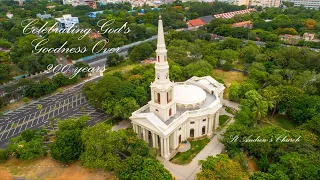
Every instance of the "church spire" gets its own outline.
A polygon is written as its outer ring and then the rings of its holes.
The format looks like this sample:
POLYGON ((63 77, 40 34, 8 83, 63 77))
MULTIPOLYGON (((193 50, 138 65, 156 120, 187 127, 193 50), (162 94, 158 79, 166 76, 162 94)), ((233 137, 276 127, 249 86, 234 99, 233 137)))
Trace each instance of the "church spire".
POLYGON ((165 50, 165 41, 164 36, 163 23, 161 17, 161 13, 159 16, 158 27, 158 31, 157 46, 157 51, 164 50, 165 50))

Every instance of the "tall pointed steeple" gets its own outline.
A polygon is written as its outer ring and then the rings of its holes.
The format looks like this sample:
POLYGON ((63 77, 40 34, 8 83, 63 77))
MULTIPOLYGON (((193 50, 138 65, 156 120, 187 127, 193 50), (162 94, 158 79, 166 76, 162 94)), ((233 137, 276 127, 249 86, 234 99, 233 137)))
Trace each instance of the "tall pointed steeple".
POLYGON ((167 53, 164 36, 163 23, 161 19, 161 15, 159 15, 158 28, 157 48, 156 51, 157 57, 157 61, 155 66, 156 74, 155 82, 159 84, 162 83, 167 83, 170 81, 169 78, 169 66, 167 60, 167 53))
POLYGON ((163 50, 167 50, 164 48, 166 48, 164 36, 163 23, 161 17, 161 15, 159 15, 158 28, 158 32, 157 47, 157 51, 163 50))
POLYGON ((170 81, 169 76, 169 66, 167 60, 167 53, 164 36, 163 24, 161 18, 160 14, 158 24, 158 34, 156 54, 157 58, 155 65, 155 81, 151 85, 151 100, 149 103, 150 107, 150 111, 152 112, 165 122, 176 113, 176 104, 174 100, 174 83, 170 81))

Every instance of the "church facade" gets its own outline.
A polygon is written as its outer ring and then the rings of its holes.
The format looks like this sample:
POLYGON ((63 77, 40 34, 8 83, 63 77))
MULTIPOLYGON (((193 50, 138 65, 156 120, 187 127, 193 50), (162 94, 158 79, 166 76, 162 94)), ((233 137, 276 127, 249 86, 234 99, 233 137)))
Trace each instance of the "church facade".
POLYGON ((176 150, 183 141, 190 139, 195 139, 207 136, 211 137, 215 129, 219 128, 219 114, 222 108, 221 100, 222 100, 225 87, 210 76, 200 77, 193 77, 186 81, 176 83, 169 80, 169 67, 167 59, 167 53, 164 36, 163 24, 160 16, 158 24, 158 34, 155 69, 155 81, 151 85, 151 100, 148 104, 133 112, 131 118, 134 132, 141 138, 154 148, 158 148, 162 157, 170 159, 176 150))

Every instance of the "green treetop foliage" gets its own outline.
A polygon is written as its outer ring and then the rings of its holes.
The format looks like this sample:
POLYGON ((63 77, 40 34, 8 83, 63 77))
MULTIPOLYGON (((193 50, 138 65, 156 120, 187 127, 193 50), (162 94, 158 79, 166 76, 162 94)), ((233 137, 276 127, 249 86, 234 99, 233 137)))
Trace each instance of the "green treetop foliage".
POLYGON ((125 159, 121 164, 120 166, 116 171, 116 176, 121 180, 139 179, 154 180, 169 180, 173 179, 172 175, 164 167, 159 161, 151 158, 146 158, 136 155, 135 155, 125 159))
POLYGON ((211 156, 208 156, 206 160, 200 160, 199 164, 203 166, 201 166, 201 170, 197 175, 197 179, 207 180, 212 179, 210 180, 227 179, 233 179, 231 180, 239 179, 244 180, 248 179, 248 173, 243 170, 239 163, 232 160, 228 158, 229 157, 225 154, 219 154, 215 157, 211 156))

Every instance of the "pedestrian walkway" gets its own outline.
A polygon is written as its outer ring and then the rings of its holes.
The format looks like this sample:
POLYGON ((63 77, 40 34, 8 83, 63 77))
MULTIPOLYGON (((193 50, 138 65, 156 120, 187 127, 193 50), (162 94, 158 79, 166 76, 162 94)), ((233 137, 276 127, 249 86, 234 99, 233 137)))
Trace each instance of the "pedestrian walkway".
MULTIPOLYGON (((202 151, 200 151, 194 159, 189 164, 185 165, 180 165, 174 164, 167 160, 161 157, 157 157, 168 171, 169 170, 174 177, 178 180, 194 180, 196 176, 197 173, 201 171, 201 166, 198 164, 199 160, 204 160, 209 156, 216 156, 216 155, 221 153, 224 148, 224 146, 220 141, 219 143, 219 139, 221 136, 225 131, 227 127, 226 125, 222 130, 215 135, 205 147, 202 151)), ((234 121, 233 117, 232 120, 228 122, 228 125, 234 122, 234 121)))
POLYGON ((238 112, 240 109, 239 105, 241 104, 238 103, 223 99, 222 102, 222 104, 228 107, 236 109, 238 112))
POLYGON ((131 121, 129 120, 124 120, 120 122, 116 125, 112 126, 112 130, 115 131, 121 129, 126 129, 131 126, 131 121))

